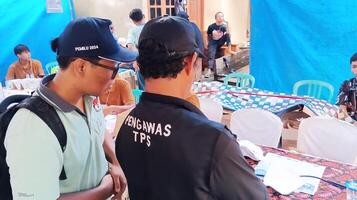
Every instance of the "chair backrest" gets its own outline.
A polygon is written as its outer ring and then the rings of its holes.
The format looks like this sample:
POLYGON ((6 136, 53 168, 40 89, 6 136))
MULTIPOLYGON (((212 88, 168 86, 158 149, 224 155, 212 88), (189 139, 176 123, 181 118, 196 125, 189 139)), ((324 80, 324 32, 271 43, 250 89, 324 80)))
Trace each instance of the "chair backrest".
POLYGON ((200 108, 201 111, 205 114, 207 118, 213 121, 221 123, 222 121, 223 113, 223 109, 222 105, 209 98, 199 98, 200 108))
POLYGON ((299 90, 303 87, 306 86, 307 88, 306 93, 301 95, 305 95, 319 99, 321 99, 323 89, 327 89, 328 93, 328 97, 326 100, 330 102, 332 100, 334 92, 334 87, 330 84, 326 82, 317 80, 302 80, 297 82, 296 82, 293 87, 293 93, 294 95, 298 95, 299 90))
POLYGON ((133 88, 132 93, 135 99, 135 103, 137 104, 139 102, 140 98, 141 94, 142 96, 143 90, 138 89, 134 89, 133 88))
POLYGON ((242 109, 236 111, 232 113, 231 117, 230 126, 231 131, 238 136, 238 139, 243 140, 248 140, 256 144, 268 146, 273 147, 277 147, 282 133, 283 125, 279 117, 268 111, 260 109, 242 109))
POLYGON ((53 61, 55 62, 51 62, 47 64, 45 65, 47 66, 45 66, 47 74, 53 74, 57 72, 59 68, 59 65, 57 61, 53 61))
POLYGON ((334 160, 357 165, 357 152, 356 148, 357 142, 357 127, 344 121, 339 120, 335 118, 328 117, 311 117, 305 119, 301 121, 298 132, 297 149, 302 152, 308 154, 320 157, 334 160))
POLYGON ((224 84, 227 85, 230 79, 235 78, 236 80, 236 86, 243 87, 254 87, 255 82, 255 78, 251 75, 246 73, 242 73, 236 72, 228 75, 224 78, 224 84))

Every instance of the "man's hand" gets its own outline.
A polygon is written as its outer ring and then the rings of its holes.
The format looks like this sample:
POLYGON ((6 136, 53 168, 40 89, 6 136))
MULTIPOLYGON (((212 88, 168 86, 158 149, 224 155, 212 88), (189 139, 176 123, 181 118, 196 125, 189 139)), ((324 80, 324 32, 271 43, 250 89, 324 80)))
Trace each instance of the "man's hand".
MULTIPOLYGON (((120 163, 114 164, 109 163, 109 171, 112 178, 114 182, 114 190, 115 196, 121 197, 121 196, 125 190, 125 189, 127 185, 127 181, 123 171, 119 164, 120 163)), ((116 199, 118 198, 113 198, 116 199)))
MULTIPOLYGON (((99 187, 100 187, 104 190, 109 194, 115 194, 114 187, 114 182, 112 176, 108 174, 109 175, 105 175, 102 180, 99 187)), ((112 195, 108 195, 110 196, 112 195)))

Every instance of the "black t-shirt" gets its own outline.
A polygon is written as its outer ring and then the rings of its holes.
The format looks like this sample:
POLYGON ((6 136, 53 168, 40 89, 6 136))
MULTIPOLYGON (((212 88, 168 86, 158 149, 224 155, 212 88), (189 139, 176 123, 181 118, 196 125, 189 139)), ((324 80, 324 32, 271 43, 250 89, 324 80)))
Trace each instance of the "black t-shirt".
POLYGON ((344 105, 347 107, 347 111, 350 116, 354 119, 357 119, 357 111, 356 113, 357 107, 357 101, 356 103, 357 96, 356 98, 357 92, 357 79, 355 78, 351 78, 353 79, 346 80, 341 84, 337 98, 337 105, 344 105))
POLYGON ((127 178, 130 198, 134 200, 197 200, 202 199, 206 200, 215 199, 223 200, 244 199, 268 199, 265 186, 255 175, 253 170, 243 158, 238 144, 230 131, 222 125, 208 120, 195 106, 190 103, 178 98, 148 93, 143 93, 137 106, 129 113, 120 129, 116 142, 116 154, 127 178))
POLYGON ((217 42, 221 44, 222 46, 224 43, 228 43, 226 44, 229 45, 231 44, 230 36, 227 32, 227 26, 225 24, 217 25, 215 22, 208 27, 207 33, 208 37, 208 42, 217 42), (214 30, 221 30, 219 31, 223 32, 223 37, 216 41, 212 39, 212 34, 214 30))
POLYGON ((224 33, 228 32, 227 31, 227 26, 224 24, 218 25, 215 23, 211 24, 208 28, 207 33, 209 35, 211 35, 214 30, 218 30, 217 31, 219 30, 223 32, 224 33))

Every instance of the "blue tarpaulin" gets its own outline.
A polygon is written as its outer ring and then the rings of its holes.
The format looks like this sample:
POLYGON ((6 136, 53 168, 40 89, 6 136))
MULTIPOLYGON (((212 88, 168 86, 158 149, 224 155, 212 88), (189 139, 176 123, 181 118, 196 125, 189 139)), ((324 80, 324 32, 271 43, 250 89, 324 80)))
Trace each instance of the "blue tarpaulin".
POLYGON ((10 64, 17 60, 17 58, 13 52, 13 48, 20 43, 27 45, 30 49, 32 57, 41 61, 45 71, 45 64, 55 60, 55 55, 50 48, 50 41, 61 33, 66 25, 74 16, 74 11, 70 9, 72 6, 72 0, 62 0, 63 13, 46 13, 46 0, 0 0, 0 45, 1 49, 0 54, 0 81, 4 81, 7 70, 10 64))
POLYGON ((320 80, 328 82, 334 86, 336 95, 342 81, 354 76, 350 70, 349 60, 352 54, 357 52, 357 0, 345 0, 341 1, 329 0, 251 0, 251 48, 250 67, 252 75, 256 77, 256 87, 277 92, 292 93, 293 84, 297 81, 308 79, 320 80))

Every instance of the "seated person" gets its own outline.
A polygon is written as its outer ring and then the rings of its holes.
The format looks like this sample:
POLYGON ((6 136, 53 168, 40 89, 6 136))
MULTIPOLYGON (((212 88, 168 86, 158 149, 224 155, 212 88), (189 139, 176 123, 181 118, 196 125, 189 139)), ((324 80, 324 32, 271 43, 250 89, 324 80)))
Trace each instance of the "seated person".
POLYGON ((130 108, 134 105, 135 105, 135 100, 129 83, 125 80, 118 77, 114 80, 114 81, 110 89, 106 91, 99 97, 101 104, 105 105, 103 109, 104 113, 104 115, 113 114, 117 114, 130 108))
POLYGON ((337 99, 337 104, 339 107, 339 112, 338 117, 339 119, 348 121, 352 123, 357 119, 356 106, 357 84, 357 79, 356 81, 357 73, 357 53, 355 53, 350 59, 350 64, 352 73, 356 76, 352 78, 343 82, 340 88, 339 93, 337 99))
POLYGON ((44 76, 44 71, 43 71, 41 62, 37 60, 33 59, 31 59, 31 55, 30 51, 28 47, 22 44, 18 44, 14 49, 14 54, 18 57, 18 61, 15 62, 11 64, 8 70, 8 72, 5 78, 7 80, 17 79, 34 78, 40 78, 44 76))
POLYGON ((128 187, 130 199, 143 199, 147 200, 168 199, 172 200, 195 199, 257 199, 261 200, 269 198, 264 184, 255 176, 253 168, 248 165, 242 154, 234 136, 224 125, 208 120, 196 106, 185 100, 192 95, 191 89, 195 71, 197 56, 202 53, 198 49, 190 23, 185 19, 175 16, 163 16, 151 20, 143 28, 139 41, 139 54, 137 61, 145 81, 145 91, 142 95, 139 103, 128 114, 120 128, 116 141, 116 155, 121 164, 128 181, 128 187), (180 34, 179 38, 173 32, 180 34))
POLYGON ((108 106, 113 105, 130 105, 135 104, 135 100, 133 94, 132 95, 132 90, 129 84, 126 80, 120 78, 116 78, 113 83, 111 87, 108 91, 106 91, 100 96, 100 100, 102 104, 104 104, 108 106))
POLYGON ((205 75, 205 77, 210 77, 213 71, 214 72, 215 70, 215 57, 218 49, 222 47, 225 43, 227 44, 229 53, 233 53, 231 50, 231 39, 230 37, 228 24, 224 19, 224 15, 222 12, 218 12, 215 14, 215 18, 216 22, 212 24, 208 27, 207 33, 208 39, 208 69, 205 75))

